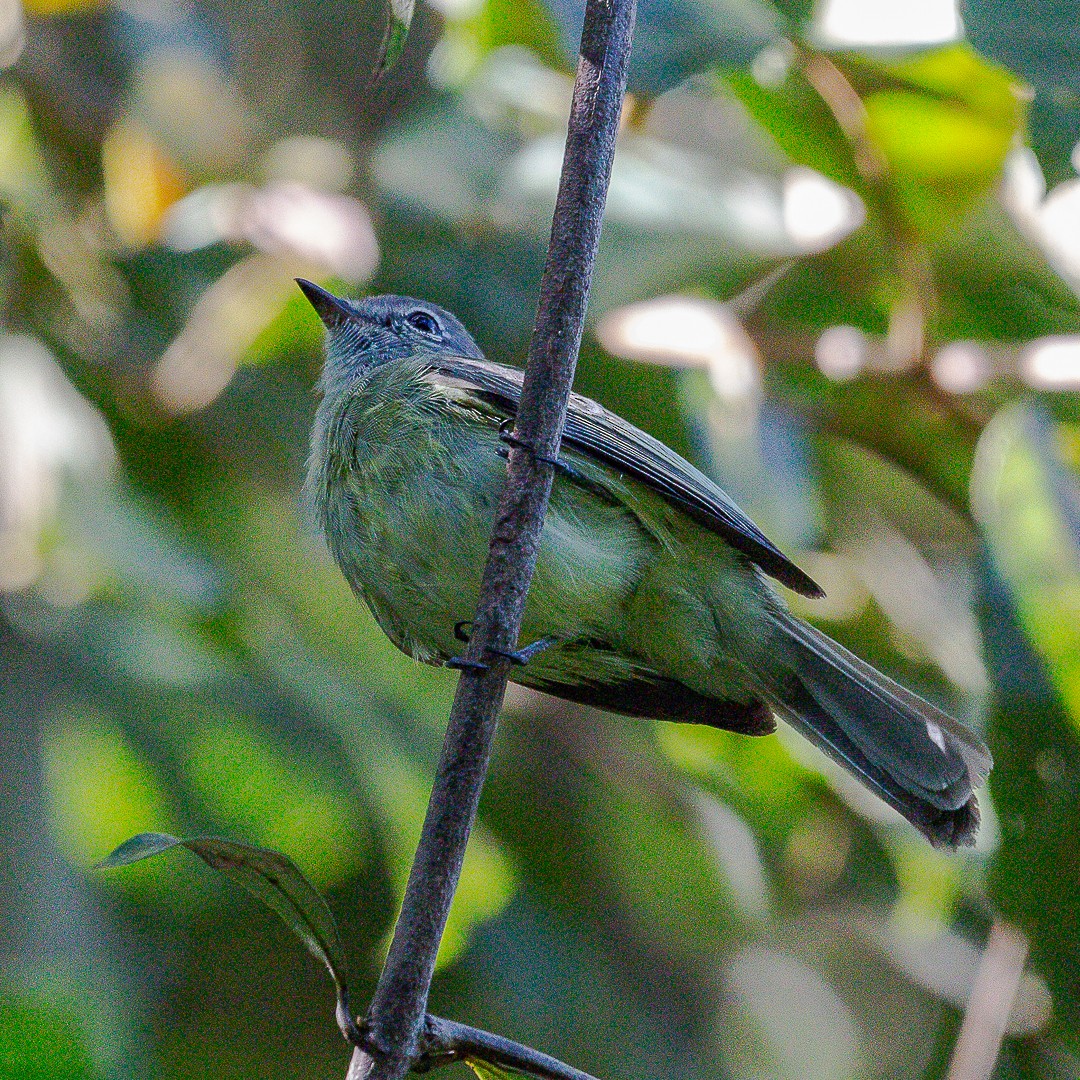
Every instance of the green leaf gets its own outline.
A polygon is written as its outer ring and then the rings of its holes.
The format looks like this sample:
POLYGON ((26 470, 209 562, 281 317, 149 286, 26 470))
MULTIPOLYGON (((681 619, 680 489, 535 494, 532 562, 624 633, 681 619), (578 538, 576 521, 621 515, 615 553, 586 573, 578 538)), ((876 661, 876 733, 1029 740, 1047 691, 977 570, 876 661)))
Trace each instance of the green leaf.
POLYGON ((866 132, 888 166, 887 180, 909 221, 926 237, 954 229, 958 215, 964 214, 998 183, 1005 160, 1023 120, 1024 110, 1017 83, 1005 72, 981 59, 967 46, 955 45, 915 57, 864 69, 862 61, 853 60, 849 75, 864 100, 866 132))
POLYGON ((905 226, 927 239, 947 231, 997 184, 1007 154, 1023 121, 1024 109, 1015 80, 962 44, 890 62, 857 55, 828 55, 807 49, 780 85, 764 87, 745 73, 728 73, 724 78, 753 116, 791 158, 855 189, 866 203, 870 219, 895 234, 898 210, 905 226), (869 147, 883 167, 876 176, 864 158, 869 147), (834 112, 846 118, 842 130, 834 112), (826 102, 818 91, 833 95, 826 102))
POLYGON ((277 852, 215 837, 181 838, 161 833, 141 833, 123 843, 99 864, 100 868, 110 869, 133 864, 181 845, 193 852, 214 869, 237 881, 280 916, 289 928, 300 938, 311 953, 324 963, 335 983, 338 995, 337 1016, 339 1025, 348 1039, 353 1035, 354 1022, 349 1011, 345 959, 334 918, 324 900, 290 859, 277 852))
POLYGON ((389 20, 376 72, 376 78, 382 78, 393 68, 400 58, 404 50, 415 8, 415 0, 389 0, 389 20))

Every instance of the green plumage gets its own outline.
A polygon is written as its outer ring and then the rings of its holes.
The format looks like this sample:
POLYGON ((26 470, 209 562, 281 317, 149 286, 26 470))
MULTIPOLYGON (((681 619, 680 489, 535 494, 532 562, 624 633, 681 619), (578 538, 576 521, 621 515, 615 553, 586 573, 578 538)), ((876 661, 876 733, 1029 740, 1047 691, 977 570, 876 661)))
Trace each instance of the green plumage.
MULTIPOLYGON (((766 573, 812 596, 818 587, 779 552, 714 484, 669 449, 587 399, 573 397, 519 641, 554 640, 512 676, 525 685, 629 715, 709 724, 752 735, 771 732, 774 712, 790 722, 914 823, 933 843, 953 845, 972 841, 979 817, 972 790, 990 768, 989 754, 967 730, 789 614, 764 577, 766 573)), ((441 664, 462 652, 461 627, 475 612, 491 526, 505 473, 503 425, 512 422, 520 393, 520 372, 487 362, 455 316, 429 304, 397 296, 344 302, 304 281, 301 285, 329 329, 322 399, 314 428, 306 497, 347 580, 394 643, 418 660, 441 664)))

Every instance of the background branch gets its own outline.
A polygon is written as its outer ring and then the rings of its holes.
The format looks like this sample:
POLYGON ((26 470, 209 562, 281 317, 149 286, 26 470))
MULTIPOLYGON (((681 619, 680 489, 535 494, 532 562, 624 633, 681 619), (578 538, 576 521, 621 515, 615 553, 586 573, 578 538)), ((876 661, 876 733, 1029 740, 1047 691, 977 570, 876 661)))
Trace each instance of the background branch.
POLYGON ((551 464, 558 452, 580 342, 622 104, 635 10, 634 0, 590 0, 587 4, 562 173, 515 433, 518 443, 509 452, 507 479, 496 516, 467 658, 488 667, 462 671, 419 844, 389 954, 364 1024, 365 1045, 356 1050, 349 1076, 400 1080, 416 1058, 436 958, 486 773, 510 663, 492 651, 511 652, 516 645, 552 482, 551 464))

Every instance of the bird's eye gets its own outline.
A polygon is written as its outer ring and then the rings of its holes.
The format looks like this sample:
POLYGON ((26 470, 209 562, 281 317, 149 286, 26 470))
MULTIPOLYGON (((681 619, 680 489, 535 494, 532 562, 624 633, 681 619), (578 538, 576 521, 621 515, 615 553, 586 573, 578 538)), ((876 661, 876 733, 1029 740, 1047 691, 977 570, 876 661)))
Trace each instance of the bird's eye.
POLYGON ((439 323, 435 317, 426 311, 422 310, 417 310, 410 313, 406 316, 406 321, 413 327, 423 333, 429 335, 437 335, 441 329, 439 323))

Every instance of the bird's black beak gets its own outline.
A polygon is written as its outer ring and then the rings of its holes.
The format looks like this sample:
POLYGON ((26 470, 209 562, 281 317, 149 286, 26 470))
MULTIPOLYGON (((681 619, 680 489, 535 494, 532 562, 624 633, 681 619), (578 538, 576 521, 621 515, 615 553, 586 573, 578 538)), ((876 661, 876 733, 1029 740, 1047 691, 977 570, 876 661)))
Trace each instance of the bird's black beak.
POLYGON ((297 278, 296 282, 317 313, 327 329, 332 329, 349 319, 353 317, 353 313, 346 303, 328 291, 305 279, 297 278))

